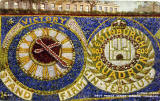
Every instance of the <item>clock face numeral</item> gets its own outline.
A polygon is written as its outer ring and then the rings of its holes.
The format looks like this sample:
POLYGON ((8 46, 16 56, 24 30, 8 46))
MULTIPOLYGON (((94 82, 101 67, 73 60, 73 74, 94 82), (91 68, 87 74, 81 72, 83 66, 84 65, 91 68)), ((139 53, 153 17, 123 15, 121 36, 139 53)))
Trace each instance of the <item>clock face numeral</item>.
POLYGON ((62 52, 65 53, 72 53, 73 51, 73 49, 71 48, 62 48, 62 52))
POLYGON ((32 64, 29 69, 28 72, 31 74, 35 75, 35 73, 37 69, 37 65, 36 64, 32 64))
POLYGON ((49 80, 56 79, 63 76, 64 75, 71 69, 72 65, 74 62, 74 58, 73 58, 75 54, 73 45, 68 36, 63 33, 57 31, 52 29, 46 28, 39 28, 28 33, 23 37, 22 38, 18 46, 17 53, 18 56, 17 57, 19 61, 21 67, 24 72, 33 77, 37 79, 44 80, 49 80))

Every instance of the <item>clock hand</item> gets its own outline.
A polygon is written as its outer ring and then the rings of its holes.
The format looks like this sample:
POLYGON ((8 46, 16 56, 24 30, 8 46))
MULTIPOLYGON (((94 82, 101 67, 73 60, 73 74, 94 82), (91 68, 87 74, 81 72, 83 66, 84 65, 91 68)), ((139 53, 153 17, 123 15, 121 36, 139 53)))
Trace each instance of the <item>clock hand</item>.
MULTIPOLYGON (((51 49, 52 48, 60 45, 61 44, 57 42, 49 45, 47 46, 51 49)), ((40 53, 44 51, 44 49, 42 48, 38 48, 40 49, 35 49, 34 52, 36 53, 40 53)))
POLYGON ((67 63, 65 62, 54 52, 45 44, 43 42, 41 39, 37 39, 36 42, 36 43, 40 45, 52 56, 60 63, 61 63, 62 66, 67 67, 67 63))

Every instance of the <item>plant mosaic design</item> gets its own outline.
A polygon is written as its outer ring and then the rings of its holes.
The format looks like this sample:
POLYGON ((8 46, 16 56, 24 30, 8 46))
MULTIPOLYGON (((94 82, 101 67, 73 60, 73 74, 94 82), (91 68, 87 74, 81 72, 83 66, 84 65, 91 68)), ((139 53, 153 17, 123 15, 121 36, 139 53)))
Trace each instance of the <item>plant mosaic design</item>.
POLYGON ((160 80, 160 70, 159 65, 160 55, 159 57, 160 49, 160 17, 142 17, 138 16, 134 17, 132 16, 128 17, 116 16, 85 16, 39 15, 35 16, 31 15, 20 15, 18 16, 0 16, 1 46, 0 53, 1 51, 0 84, 0 100, 31 100, 35 101, 44 100, 50 101, 77 100, 83 101, 90 100, 98 100, 117 99, 119 98, 125 100, 160 100, 159 96, 160 80))

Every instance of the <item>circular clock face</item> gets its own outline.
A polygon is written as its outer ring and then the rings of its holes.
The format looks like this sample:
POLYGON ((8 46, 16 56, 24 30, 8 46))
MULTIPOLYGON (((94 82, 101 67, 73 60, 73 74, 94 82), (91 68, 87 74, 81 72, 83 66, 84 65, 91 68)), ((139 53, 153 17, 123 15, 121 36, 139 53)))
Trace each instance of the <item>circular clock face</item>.
POLYGON ((65 26, 59 25, 60 24, 44 23, 39 23, 31 25, 30 25, 23 28, 24 29, 19 29, 19 30, 9 41, 10 44, 7 47, 7 59, 8 65, 7 69, 12 78, 17 82, 17 84, 25 89, 34 93, 49 95, 51 94, 55 94, 63 91, 67 89, 72 86, 76 82, 81 79, 83 75, 85 63, 86 52, 84 52, 85 50, 84 46, 81 41, 81 40, 78 35, 79 34, 74 33, 65 26))
POLYGON ((58 32, 55 30, 47 28, 39 28, 27 33, 25 36, 23 36, 18 46, 17 51, 17 58, 19 61, 21 69, 27 74, 37 79, 44 80, 49 80, 56 79, 63 76, 64 75, 71 69, 74 62, 74 58, 75 54, 74 51, 74 47, 72 41, 70 41, 70 38, 63 33, 62 32, 58 32))

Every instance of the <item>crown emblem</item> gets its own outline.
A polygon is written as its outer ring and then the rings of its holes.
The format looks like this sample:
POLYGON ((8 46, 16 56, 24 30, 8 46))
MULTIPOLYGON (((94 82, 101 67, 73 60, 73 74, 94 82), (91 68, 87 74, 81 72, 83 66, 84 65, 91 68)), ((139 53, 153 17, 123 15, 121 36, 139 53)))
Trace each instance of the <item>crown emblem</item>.
POLYGON ((127 27, 126 21, 119 19, 113 22, 111 23, 113 24, 111 24, 113 28, 118 29, 125 29, 126 25, 127 27))

